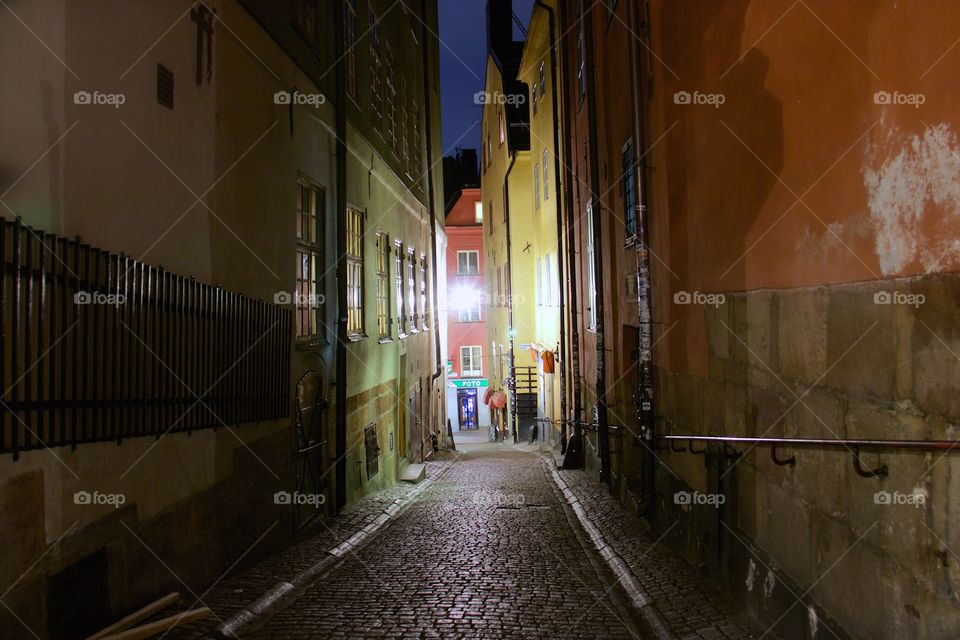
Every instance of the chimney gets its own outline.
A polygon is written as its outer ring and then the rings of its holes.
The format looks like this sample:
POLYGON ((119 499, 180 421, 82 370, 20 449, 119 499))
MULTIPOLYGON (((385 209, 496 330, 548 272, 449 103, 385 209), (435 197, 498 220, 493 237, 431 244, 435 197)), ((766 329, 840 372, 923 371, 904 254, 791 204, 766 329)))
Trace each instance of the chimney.
POLYGON ((500 58, 509 53, 513 40, 513 21, 512 0, 487 0, 487 31, 488 49, 500 58))

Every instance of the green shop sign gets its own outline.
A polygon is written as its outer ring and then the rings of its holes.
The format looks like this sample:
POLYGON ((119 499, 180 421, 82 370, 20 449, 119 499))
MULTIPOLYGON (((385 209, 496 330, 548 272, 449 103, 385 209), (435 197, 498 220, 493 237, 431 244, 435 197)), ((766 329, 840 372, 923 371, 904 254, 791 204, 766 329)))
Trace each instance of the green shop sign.
POLYGON ((450 380, 449 385, 454 388, 477 388, 489 386, 488 380, 484 378, 480 378, 478 379, 464 379, 450 380))

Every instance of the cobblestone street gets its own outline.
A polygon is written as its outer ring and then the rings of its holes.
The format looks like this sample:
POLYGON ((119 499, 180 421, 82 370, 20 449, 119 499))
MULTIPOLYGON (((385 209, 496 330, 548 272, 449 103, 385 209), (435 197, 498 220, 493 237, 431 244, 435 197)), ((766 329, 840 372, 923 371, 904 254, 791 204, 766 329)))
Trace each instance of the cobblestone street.
MULTIPOLYGON (((430 638, 491 638, 524 637, 581 638, 648 638, 647 626, 584 531, 548 473, 545 459, 531 450, 506 444, 462 443, 458 452, 428 464, 428 475, 436 479, 370 542, 350 553, 291 604, 253 627, 238 631, 243 638, 430 638)), ((714 586, 699 578, 683 561, 667 553, 633 515, 627 514, 581 471, 561 473, 576 495, 594 501, 588 514, 661 608, 672 632, 679 638, 749 638, 761 635, 714 586)), ((412 493, 412 485, 404 484, 369 497, 342 513, 320 534, 223 581, 203 601, 215 614, 203 623, 174 630, 167 638, 199 638, 219 636, 216 627, 282 579, 289 580, 326 556, 326 551, 369 523, 389 502, 412 493)))
POLYGON ((388 637, 499 638, 508 637, 593 637, 622 638, 639 637, 632 616, 605 565, 595 553, 588 551, 537 457, 504 445, 470 446, 445 475, 391 525, 385 534, 351 556, 294 604, 277 615, 254 638, 388 637))

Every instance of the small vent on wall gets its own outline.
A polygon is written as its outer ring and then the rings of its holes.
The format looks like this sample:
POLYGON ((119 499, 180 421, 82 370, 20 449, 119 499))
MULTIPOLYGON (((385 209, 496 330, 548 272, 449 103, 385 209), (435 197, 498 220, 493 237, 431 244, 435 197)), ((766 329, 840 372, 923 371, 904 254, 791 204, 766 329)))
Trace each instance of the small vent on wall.
POLYGON ((172 71, 158 63, 157 68, 157 100, 159 104, 168 108, 173 109, 174 105, 174 76, 172 71))

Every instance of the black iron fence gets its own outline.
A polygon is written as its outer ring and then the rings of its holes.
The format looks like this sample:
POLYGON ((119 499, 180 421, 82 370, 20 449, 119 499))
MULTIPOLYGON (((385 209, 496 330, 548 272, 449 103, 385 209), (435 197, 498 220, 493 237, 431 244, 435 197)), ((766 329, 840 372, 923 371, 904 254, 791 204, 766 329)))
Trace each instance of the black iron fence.
POLYGON ((12 453, 15 459, 22 450, 151 436, 282 418, 289 415, 289 362, 292 326, 292 311, 151 266, 121 254, 115 254, 28 227, 20 222, 0 219, 0 392, 0 453, 12 453))

